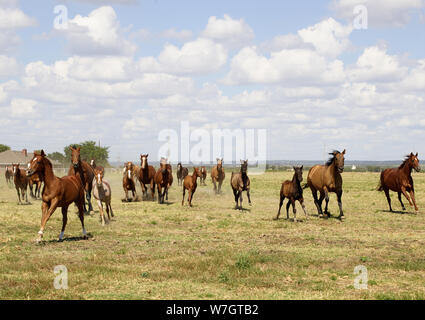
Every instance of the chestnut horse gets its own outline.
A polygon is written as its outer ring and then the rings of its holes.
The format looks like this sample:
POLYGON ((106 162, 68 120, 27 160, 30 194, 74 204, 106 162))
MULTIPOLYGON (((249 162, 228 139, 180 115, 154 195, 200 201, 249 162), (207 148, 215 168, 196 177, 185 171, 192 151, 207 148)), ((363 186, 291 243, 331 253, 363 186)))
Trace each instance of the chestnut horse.
MULTIPOLYGON (((73 175, 80 175, 80 178, 83 184, 84 189, 86 194, 86 199, 88 203, 89 212, 93 211, 93 209, 91 201, 92 185, 94 177, 94 172, 92 167, 86 161, 82 161, 80 153, 80 147, 76 148, 70 147, 71 152, 71 160, 72 164, 71 164, 68 172, 68 176, 73 175)), ((83 206, 84 208, 84 212, 87 212, 85 202, 83 206)))
POLYGON ((12 169, 14 181, 14 184, 17 192, 19 203, 20 204, 22 204, 21 197, 22 195, 22 201, 25 197, 26 203, 30 203, 28 201, 27 187, 28 189, 28 181, 29 179, 27 178, 25 170, 19 168, 19 164, 12 164, 12 169))
POLYGON ((317 165, 312 167, 309 171, 307 179, 307 185, 311 189, 315 204, 318 211, 319 217, 323 217, 322 206, 323 199, 325 199, 326 203, 324 214, 330 217, 330 213, 328 212, 329 192, 336 192, 340 214, 338 218, 342 220, 344 217, 342 206, 342 192, 343 194, 342 186, 343 182, 341 174, 344 170, 344 165, 346 149, 343 152, 335 151, 328 153, 332 156, 325 165, 317 165), (317 198, 317 191, 320 191, 320 199, 317 198))
POLYGON ((301 183, 303 179, 303 166, 300 167, 293 167, 294 171, 295 171, 293 177, 291 181, 287 180, 282 183, 280 194, 280 201, 278 213, 275 220, 278 220, 280 215, 281 210, 285 197, 289 200, 286 206, 287 218, 289 221, 289 208, 292 203, 294 218, 294 222, 297 222, 296 213, 295 202, 298 200, 300 203, 305 214, 307 220, 307 213, 305 209, 304 201, 303 196, 303 190, 301 186, 301 183))
POLYGON ((177 166, 177 173, 178 185, 182 185, 182 182, 184 179, 188 174, 188 169, 182 166, 183 165, 179 162, 177 166))
POLYGON ((169 178, 170 172, 168 168, 167 167, 167 160, 163 158, 162 157, 160 163, 160 167, 157 171, 155 175, 155 183, 157 187, 158 195, 158 202, 159 204, 163 204, 165 199, 169 185, 169 178))
POLYGON ((216 194, 219 194, 221 191, 221 187, 223 182, 225 178, 225 173, 223 169, 223 158, 221 159, 217 158, 217 165, 212 168, 211 172, 211 176, 214 187, 214 190, 216 194), (218 189, 216 184, 216 183, 218 183, 218 189))
POLYGON ((136 173, 135 169, 135 165, 131 162, 128 162, 124 164, 123 181, 123 187, 125 194, 125 199, 128 203, 129 200, 128 193, 130 190, 132 193, 132 199, 135 200, 136 198, 136 184, 134 178, 136 173))
POLYGON ((155 199, 155 180, 154 180, 156 172, 155 168, 152 166, 148 165, 148 158, 149 154, 141 154, 140 158, 141 160, 141 165, 138 174, 138 179, 142 188, 142 191, 145 198, 147 198, 147 191, 146 184, 149 184, 152 198, 152 201, 156 200, 155 199))
POLYGON ((114 217, 111 205, 111 189, 110 185, 107 181, 103 179, 104 175, 104 171, 99 168, 95 168, 94 171, 95 177, 93 183, 93 195, 97 201, 98 206, 101 220, 103 226, 105 226, 105 218, 103 208, 103 203, 105 203, 108 218, 107 222, 111 221, 111 216, 114 217))
POLYGON ((183 191, 182 206, 184 205, 184 201, 186 189, 188 190, 188 203, 191 208, 192 206, 192 199, 197 187, 197 178, 201 176, 199 169, 195 167, 192 175, 189 175, 184 178, 183 185, 183 191))
POLYGON ((239 173, 236 173, 232 172, 231 179, 230 183, 234 194, 236 205, 235 209, 239 209, 242 210, 242 192, 245 191, 247 192, 248 202, 249 200, 249 205, 251 205, 250 193, 250 180, 247 174, 248 164, 248 160, 244 161, 245 160, 241 160, 241 168, 239 173), (240 202, 240 206, 238 206, 238 199, 240 202))
POLYGON ((173 180, 172 168, 171 164, 167 163, 167 170, 169 171, 168 184, 166 195, 166 200, 168 200, 168 192, 171 186, 172 186, 173 180))
POLYGON ((40 230, 38 233, 38 237, 37 241, 40 242, 42 239, 46 223, 58 206, 62 208, 62 228, 59 237, 59 241, 63 241, 64 232, 67 222, 67 214, 69 205, 74 202, 78 208, 80 221, 81 221, 83 237, 87 239, 87 233, 84 226, 84 213, 83 209, 84 201, 84 189, 83 184, 79 175, 73 175, 60 178, 56 177, 53 172, 52 164, 47 158, 43 150, 42 150, 40 154, 35 153, 33 158, 30 163, 30 166, 27 172, 27 176, 30 177, 35 174, 38 174, 44 182, 44 187, 42 193, 42 214, 40 230))
POLYGON ((414 206, 416 211, 418 211, 418 208, 416 204, 414 192, 414 185, 413 180, 411 174, 413 168, 418 172, 420 171, 419 161, 417 152, 415 156, 412 152, 411 154, 407 156, 401 165, 397 168, 387 169, 381 172, 380 181, 377 191, 384 191, 389 205, 390 210, 392 213, 391 201, 389 193, 389 190, 394 191, 398 193, 398 198, 401 204, 403 210, 407 210, 406 209, 401 199, 401 192, 405 196, 411 206, 414 206))
POLYGON ((202 166, 200 171, 201 173, 200 181, 201 185, 205 186, 206 185, 205 181, 207 176, 207 171, 205 166, 202 166))

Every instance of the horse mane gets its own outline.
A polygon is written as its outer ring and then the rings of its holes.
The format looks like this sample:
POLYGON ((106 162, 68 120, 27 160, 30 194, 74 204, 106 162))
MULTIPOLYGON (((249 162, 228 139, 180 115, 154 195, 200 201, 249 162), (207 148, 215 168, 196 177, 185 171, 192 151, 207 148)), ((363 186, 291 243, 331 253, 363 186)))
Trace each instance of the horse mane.
POLYGON ((52 164, 50 160, 46 157, 43 157, 43 162, 44 160, 45 164, 51 168, 52 168, 52 164))
POLYGON ((407 162, 410 158, 411 155, 406 155, 405 158, 399 167, 399 169, 403 168, 407 162))
POLYGON ((331 153, 328 154, 333 156, 331 157, 330 157, 326 163, 326 167, 327 166, 333 165, 332 164, 334 161, 336 157, 336 155, 340 153, 338 150, 335 150, 331 153))

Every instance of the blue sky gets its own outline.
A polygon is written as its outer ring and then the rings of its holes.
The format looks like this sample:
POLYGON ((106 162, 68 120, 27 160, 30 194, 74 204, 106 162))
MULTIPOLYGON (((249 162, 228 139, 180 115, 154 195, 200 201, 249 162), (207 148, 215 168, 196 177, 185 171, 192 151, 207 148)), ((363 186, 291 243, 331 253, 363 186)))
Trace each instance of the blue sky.
POLYGON ((157 140, 161 130, 170 129, 179 132, 182 121, 188 120, 194 129, 267 129, 267 159, 322 159, 324 149, 347 149, 347 158, 354 160, 395 160, 412 151, 425 151, 422 136, 425 132, 425 50, 424 31, 425 2, 421 0, 391 1, 376 0, 280 1, 216 1, 126 0, 32 1, 0 0, 0 14, 5 22, 0 28, 0 110, 4 115, 0 123, 1 143, 6 143, 17 149, 25 147, 30 150, 44 148, 47 152, 62 151, 64 145, 88 139, 98 140, 111 147, 111 160, 135 160, 141 152, 160 157, 161 141, 157 140), (54 8, 58 3, 68 8, 69 28, 61 31, 53 30, 54 8), (353 30, 353 5, 366 5, 368 12, 368 29, 353 30))

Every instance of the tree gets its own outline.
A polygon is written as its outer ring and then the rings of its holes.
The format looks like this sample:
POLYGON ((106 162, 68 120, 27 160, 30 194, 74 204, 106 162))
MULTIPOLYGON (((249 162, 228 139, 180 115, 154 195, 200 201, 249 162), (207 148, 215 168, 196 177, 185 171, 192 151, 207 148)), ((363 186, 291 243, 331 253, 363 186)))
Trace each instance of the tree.
POLYGON ((65 155, 59 152, 55 152, 48 154, 48 158, 52 159, 50 160, 55 160, 60 162, 61 164, 65 164, 67 163, 65 155))
POLYGON ((104 166, 109 166, 108 160, 109 156, 109 147, 103 147, 97 146, 95 141, 86 141, 79 144, 72 144, 64 148, 65 157, 67 162, 70 163, 71 159, 71 153, 70 146, 75 148, 80 147, 81 160, 89 162, 92 158, 96 160, 96 164, 104 166))
POLYGON ((10 147, 6 145, 2 144, 0 144, 0 153, 5 151, 10 150, 10 147))

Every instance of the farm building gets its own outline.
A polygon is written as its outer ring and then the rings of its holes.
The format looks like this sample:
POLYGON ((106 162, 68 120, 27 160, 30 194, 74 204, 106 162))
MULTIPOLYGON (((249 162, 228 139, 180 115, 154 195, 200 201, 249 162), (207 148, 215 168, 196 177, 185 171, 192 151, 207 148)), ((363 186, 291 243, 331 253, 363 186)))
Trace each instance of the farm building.
MULTIPOLYGON (((29 161, 33 158, 34 153, 29 153, 28 154, 27 149, 24 149, 21 151, 8 150, 0 153, 0 168, 4 168, 7 166, 11 166, 12 163, 15 164, 19 163, 22 166, 26 166, 29 161)), ((58 161, 50 159, 49 159, 52 163, 53 167, 58 168, 56 167, 61 167, 61 165, 58 161)))

